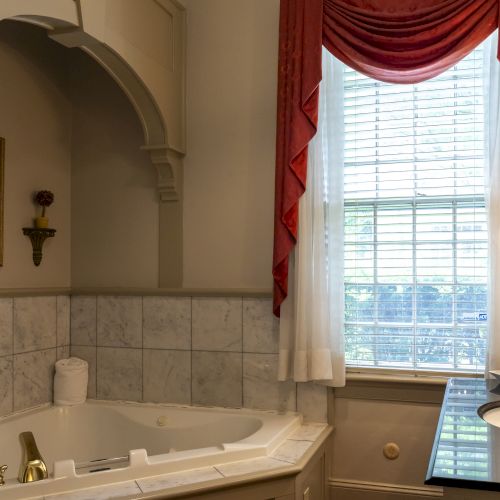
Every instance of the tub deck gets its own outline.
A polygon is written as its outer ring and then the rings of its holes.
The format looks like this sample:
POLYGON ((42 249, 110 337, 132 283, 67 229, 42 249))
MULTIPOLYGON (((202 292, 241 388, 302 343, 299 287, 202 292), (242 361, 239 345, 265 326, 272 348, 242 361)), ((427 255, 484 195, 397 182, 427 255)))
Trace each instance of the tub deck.
POLYGON ((91 401, 80 407, 47 407, 13 416, 0 420, 0 449, 6 456, 10 472, 5 486, 1 487, 1 498, 7 500, 25 498, 74 498, 63 492, 75 491, 76 498, 113 498, 111 491, 120 491, 119 497, 139 498, 152 492, 182 488, 209 483, 226 483, 230 477, 255 473, 291 474, 296 465, 318 438, 329 429, 326 424, 302 424, 301 416, 294 413, 279 414, 271 411, 238 410, 130 403, 91 401), (49 479, 25 485, 19 484, 15 478, 21 458, 16 435, 24 430, 31 430, 35 435, 41 452, 51 472, 49 479), (132 443, 146 443, 143 447, 130 448, 132 443), (97 495, 81 497, 83 490, 97 495), (91 462, 104 458, 107 462, 91 462))

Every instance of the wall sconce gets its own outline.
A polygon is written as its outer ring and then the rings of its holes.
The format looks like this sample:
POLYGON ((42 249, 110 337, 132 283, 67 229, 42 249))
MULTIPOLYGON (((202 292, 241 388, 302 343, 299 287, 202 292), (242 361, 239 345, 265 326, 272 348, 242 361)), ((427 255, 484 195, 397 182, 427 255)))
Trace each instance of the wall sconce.
POLYGON ((24 227, 23 230, 23 234, 28 236, 31 241, 33 249, 33 262, 35 266, 39 266, 41 262, 42 258, 42 251, 43 245, 46 239, 55 235, 56 231, 55 229, 47 228, 28 228, 24 227))
POLYGON ((35 266, 39 266, 42 259, 42 251, 43 245, 46 239, 55 235, 56 231, 55 229, 48 228, 48 219, 45 214, 46 208, 52 204, 54 200, 54 196, 52 192, 45 190, 35 192, 33 199, 36 204, 42 207, 42 214, 34 220, 35 228, 23 228, 23 234, 28 236, 31 241, 33 249, 33 261, 35 266))

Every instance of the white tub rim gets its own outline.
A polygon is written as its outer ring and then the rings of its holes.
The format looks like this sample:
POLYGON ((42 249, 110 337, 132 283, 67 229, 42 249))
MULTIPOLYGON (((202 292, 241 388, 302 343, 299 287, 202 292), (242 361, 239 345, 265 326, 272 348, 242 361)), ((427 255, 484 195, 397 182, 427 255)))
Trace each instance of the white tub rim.
MULTIPOLYGON (((244 442, 246 438, 228 444, 226 448, 219 449, 214 447, 200 448, 178 452, 176 456, 147 455, 146 450, 129 450, 130 462, 127 467, 103 471, 96 474, 76 474, 73 460, 54 461, 53 466, 58 465, 63 474, 55 478, 55 472, 46 480, 26 485, 14 483, 11 479, 4 488, 6 493, 13 492, 12 498, 25 498, 14 495, 16 491, 36 492, 41 485, 43 490, 50 488, 50 482, 56 487, 68 482, 70 490, 89 487, 90 476, 99 478, 95 484, 106 484, 123 481, 124 474, 128 471, 131 479, 138 479, 170 472, 179 472, 208 465, 219 464, 262 457, 267 455, 284 441, 288 435, 302 424, 302 416, 299 412, 240 408, 233 408, 210 406, 201 406, 167 403, 142 402, 121 400, 107 400, 89 399, 84 404, 67 407, 72 408, 82 406, 116 408, 147 408, 157 410, 179 410, 198 413, 207 413, 218 415, 244 416, 257 418, 274 417, 284 417, 288 419, 283 432, 272 442, 271 449, 260 446, 247 446, 244 442), (110 478, 103 483, 105 477, 110 478), (205 462, 209 456, 209 462, 205 462)), ((65 407, 47 403, 35 407, 14 412, 0 418, 0 423, 8 424, 22 417, 35 415, 43 411, 50 411, 65 407)), ((251 434, 248 439, 257 434, 263 429, 259 428, 255 433, 251 434)), ((57 487, 55 493, 61 490, 57 487)))

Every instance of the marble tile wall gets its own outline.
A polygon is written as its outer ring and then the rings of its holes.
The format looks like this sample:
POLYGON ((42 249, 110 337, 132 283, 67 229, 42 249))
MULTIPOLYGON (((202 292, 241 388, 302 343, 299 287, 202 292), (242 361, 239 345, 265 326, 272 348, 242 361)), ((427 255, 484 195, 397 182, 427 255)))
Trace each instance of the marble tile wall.
POLYGON ((52 401, 53 373, 55 360, 68 356, 70 340, 70 296, 41 296, 33 297, 0 298, 0 417, 14 412, 52 401))
POLYGON ((88 394, 90 398, 139 401, 281 410, 299 410, 311 421, 326 421, 326 388, 312 384, 281 383, 276 381, 278 357, 278 321, 272 316, 271 299, 238 297, 224 298, 215 297, 127 296, 71 296, 71 354, 89 361, 90 373, 88 394))

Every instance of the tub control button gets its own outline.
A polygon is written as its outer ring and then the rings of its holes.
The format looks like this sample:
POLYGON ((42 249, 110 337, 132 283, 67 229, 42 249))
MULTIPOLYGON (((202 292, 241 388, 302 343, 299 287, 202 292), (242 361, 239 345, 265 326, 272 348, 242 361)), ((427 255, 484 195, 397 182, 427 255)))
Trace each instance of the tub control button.
POLYGON ((168 417, 164 415, 160 415, 162 416, 159 416, 156 423, 158 424, 156 425, 162 427, 167 425, 168 421, 168 417))
POLYGON ((0 467, 0 486, 1 486, 5 485, 4 476, 5 473, 8 467, 7 465, 3 465, 1 466, 0 467))

